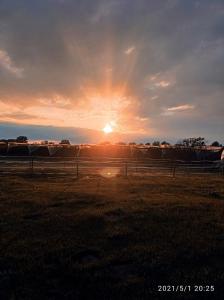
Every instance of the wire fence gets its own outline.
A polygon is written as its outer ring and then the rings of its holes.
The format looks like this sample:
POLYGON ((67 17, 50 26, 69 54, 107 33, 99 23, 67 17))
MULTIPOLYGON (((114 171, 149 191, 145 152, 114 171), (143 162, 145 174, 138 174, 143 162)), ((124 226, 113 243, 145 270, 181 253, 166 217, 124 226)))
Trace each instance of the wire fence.
POLYGON ((145 176, 161 175, 175 177, 179 175, 208 174, 224 175, 224 164, 220 161, 198 161, 190 162, 155 159, 113 158, 102 157, 104 158, 85 157, 79 158, 78 157, 72 158, 59 157, 55 158, 44 157, 0 157, 0 174, 21 174, 25 173, 34 174, 51 174, 55 175, 60 174, 72 174, 78 177, 84 175, 100 175, 104 177, 125 176, 133 175, 138 176, 144 175, 145 176))

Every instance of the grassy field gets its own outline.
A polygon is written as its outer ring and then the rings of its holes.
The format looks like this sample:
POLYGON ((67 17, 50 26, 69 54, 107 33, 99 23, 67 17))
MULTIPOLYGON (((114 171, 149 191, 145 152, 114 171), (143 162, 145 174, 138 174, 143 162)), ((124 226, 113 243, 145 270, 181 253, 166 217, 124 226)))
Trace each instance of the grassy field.
POLYGON ((52 176, 9 176, 0 178, 0 228, 1 232, 0 263, 0 299, 138 299, 166 299, 171 298, 191 299, 204 297, 208 299, 223 299, 224 287, 224 176, 184 176, 175 178, 167 177, 125 177, 106 178, 95 176, 85 176, 77 179, 71 175, 66 177, 52 176), (158 285, 192 285, 215 285, 215 292, 158 292, 158 285))

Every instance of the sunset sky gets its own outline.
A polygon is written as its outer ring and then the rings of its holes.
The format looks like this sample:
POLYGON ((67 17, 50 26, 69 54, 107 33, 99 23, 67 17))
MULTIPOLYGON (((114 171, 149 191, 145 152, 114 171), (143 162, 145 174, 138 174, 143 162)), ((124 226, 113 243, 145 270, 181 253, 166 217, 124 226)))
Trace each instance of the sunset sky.
POLYGON ((26 135, 31 139, 53 139, 70 138, 75 142, 85 142, 90 137, 97 140, 97 130, 101 131, 108 124, 119 134, 119 138, 146 141, 154 138, 172 140, 201 135, 212 141, 217 139, 223 143, 224 115, 224 0, 208 0, 81 0, 0 0, 0 138, 13 137, 21 134, 26 135))

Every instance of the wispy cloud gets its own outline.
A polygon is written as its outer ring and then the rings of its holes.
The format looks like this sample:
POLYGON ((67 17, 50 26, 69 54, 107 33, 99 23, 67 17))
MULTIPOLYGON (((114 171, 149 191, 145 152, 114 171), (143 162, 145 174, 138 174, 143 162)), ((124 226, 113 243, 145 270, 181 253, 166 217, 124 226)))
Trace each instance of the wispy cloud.
POLYGON ((175 106, 166 108, 163 108, 163 113, 162 111, 161 115, 166 116, 171 116, 177 113, 186 112, 191 111, 195 109, 195 106, 193 105, 188 104, 184 104, 184 105, 175 106))
POLYGON ((127 48, 124 52, 126 55, 129 55, 135 51, 135 46, 130 46, 132 47, 127 48))
POLYGON ((159 98, 159 96, 157 95, 155 95, 151 97, 151 100, 155 100, 159 98))
POLYGON ((144 82, 144 87, 147 89, 151 90, 160 89, 164 89, 166 88, 175 86, 176 82, 175 73, 172 69, 171 71, 161 72, 156 73, 152 75, 150 74, 145 77, 144 82))
POLYGON ((71 103, 70 99, 63 97, 62 97, 59 95, 55 95, 50 98, 41 98, 39 99, 39 103, 43 104, 44 105, 58 107, 65 107, 70 105, 71 103))
POLYGON ((195 106, 193 105, 186 104, 182 105, 173 107, 167 108, 168 111, 174 112, 178 112, 191 110, 195 108, 195 106))
POLYGON ((171 83, 168 81, 163 80, 163 81, 156 82, 155 85, 156 87, 160 87, 164 88, 170 86, 171 83))
POLYGON ((23 71, 25 71, 21 68, 18 68, 13 62, 11 58, 8 53, 4 50, 1 50, 0 48, 0 66, 6 70, 10 73, 14 75, 19 78, 21 78, 23 75, 23 71))

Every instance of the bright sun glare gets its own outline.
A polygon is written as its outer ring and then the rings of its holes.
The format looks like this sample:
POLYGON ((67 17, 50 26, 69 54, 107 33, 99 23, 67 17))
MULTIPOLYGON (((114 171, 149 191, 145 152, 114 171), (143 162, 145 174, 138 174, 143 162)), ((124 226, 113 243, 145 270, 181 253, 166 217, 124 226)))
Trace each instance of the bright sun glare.
POLYGON ((113 130, 112 126, 108 123, 107 123, 103 129, 104 133, 107 134, 111 133, 113 130))

